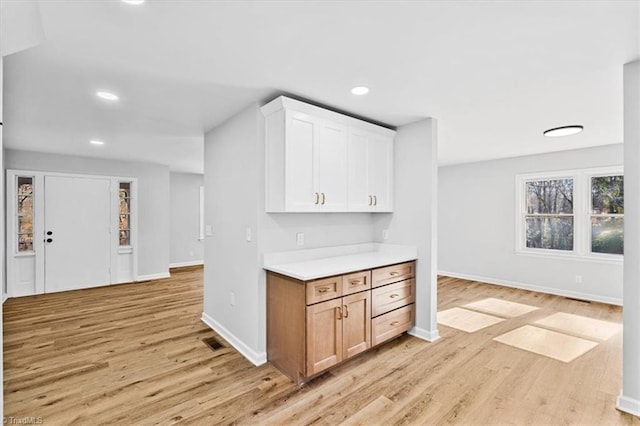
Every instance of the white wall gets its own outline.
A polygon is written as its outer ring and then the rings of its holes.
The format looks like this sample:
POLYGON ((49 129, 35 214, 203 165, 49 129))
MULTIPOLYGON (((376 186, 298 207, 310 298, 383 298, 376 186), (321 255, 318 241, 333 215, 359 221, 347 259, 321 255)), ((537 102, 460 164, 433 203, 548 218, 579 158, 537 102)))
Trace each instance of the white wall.
POLYGON ((418 246, 418 257, 416 265, 416 325, 409 333, 433 342, 439 337, 436 320, 437 304, 437 241, 438 237, 437 220, 438 189, 437 144, 437 122, 433 119, 425 119, 420 121, 400 127, 396 135, 394 145, 394 214, 376 215, 375 232, 375 241, 380 242, 418 246), (382 241, 382 234, 384 229, 388 230, 389 237, 387 241, 382 241))
POLYGON ((617 407, 625 411, 640 416, 640 168, 640 60, 624 65, 624 131, 625 197, 625 222, 624 226, 625 244, 624 284, 623 326, 623 379, 621 395, 617 399, 617 407))
POLYGON ((622 300, 622 263, 606 264, 585 261, 515 255, 515 234, 516 228, 515 175, 523 173, 623 165, 623 144, 593 148, 444 167, 439 168, 439 220, 438 269, 443 274, 546 292, 619 304, 622 300), (583 282, 576 285, 575 275, 581 275, 583 282))
POLYGON ((186 266, 203 263, 204 255, 204 243, 199 239, 200 229, 200 187, 205 183, 203 174, 182 173, 172 172, 170 176, 170 221, 171 225, 170 240, 170 267, 186 266))
POLYGON ((169 199, 169 170, 167 166, 145 163, 139 163, 33 152, 7 149, 5 153, 5 168, 12 169, 111 176, 134 177, 138 178, 138 277, 145 276, 167 274, 169 266, 170 228, 169 199))
POLYGON ((264 119, 257 105, 252 105, 205 135, 205 223, 213 225, 213 235, 205 238, 205 279, 203 319, 252 361, 258 364, 266 360, 266 305, 265 274, 262 268, 263 253, 298 249, 361 243, 373 241, 374 226, 372 214, 264 214, 264 177, 265 173, 264 140, 264 119), (305 245, 301 247, 296 245, 296 232, 305 232, 305 245), (245 241, 246 227, 252 228, 252 242, 245 241), (230 292, 235 294, 235 306, 230 305, 230 292))

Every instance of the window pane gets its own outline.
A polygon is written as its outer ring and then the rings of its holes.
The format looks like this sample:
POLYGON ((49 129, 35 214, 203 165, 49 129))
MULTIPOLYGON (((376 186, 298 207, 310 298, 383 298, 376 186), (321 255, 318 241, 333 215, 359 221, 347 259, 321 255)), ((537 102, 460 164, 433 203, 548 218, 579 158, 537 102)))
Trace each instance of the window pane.
POLYGON ((623 217, 592 217, 592 236, 591 251, 595 253, 623 254, 624 250, 623 237, 623 217))
POLYGON ((21 234, 29 234, 33 233, 33 221, 32 216, 22 216, 18 217, 18 233, 21 234))
POLYGON ((560 179, 556 180, 546 180, 527 182, 526 186, 527 198, 527 213, 532 214, 569 214, 573 213, 573 179, 560 179))
POLYGON ((33 178, 31 177, 18 177, 18 195, 29 195, 33 193, 33 190, 32 186, 33 178))
POLYGON ((32 214, 33 210, 33 197, 29 195, 29 196, 18 195, 18 214, 21 215, 28 215, 32 214))
POLYGON ((120 182, 119 186, 119 190, 120 198, 130 198, 130 183, 128 182, 120 182))
POLYGON ((122 246, 126 246, 130 245, 130 231, 126 230, 121 230, 119 233, 119 245, 122 246))
POLYGON ((130 229, 129 224, 129 215, 125 214, 121 214, 119 217, 119 229, 122 230, 126 230, 130 229))
POLYGON ((33 234, 19 234, 18 237, 18 251, 21 252, 29 251, 33 251, 33 234))
POLYGON ((624 205, 623 176, 614 176, 594 177, 591 179, 592 211, 593 214, 624 214, 624 205))
POLYGON ((562 250, 573 250, 573 217, 526 217, 526 247, 531 248, 536 248, 562 250))

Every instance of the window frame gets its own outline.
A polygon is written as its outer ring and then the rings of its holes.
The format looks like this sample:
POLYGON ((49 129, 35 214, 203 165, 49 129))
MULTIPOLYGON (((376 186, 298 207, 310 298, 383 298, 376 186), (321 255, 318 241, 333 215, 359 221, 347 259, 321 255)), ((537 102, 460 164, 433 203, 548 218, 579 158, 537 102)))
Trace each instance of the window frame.
MULTIPOLYGON (((623 166, 606 167, 552 171, 521 174, 515 176, 516 195, 515 216, 515 251, 517 255, 524 255, 537 257, 561 259, 561 258, 592 262, 611 263, 621 263, 625 255, 591 252, 591 178, 596 177, 620 175, 624 177, 623 166), (573 250, 563 250, 526 247, 526 221, 527 213, 526 206, 527 183, 532 181, 549 180, 556 180, 558 179, 573 179, 573 235, 574 241, 573 250)), ((571 216, 567 215, 554 215, 555 216, 571 216)))
POLYGON ((14 208, 14 229, 15 233, 14 238, 15 240, 13 250, 15 256, 31 256, 35 255, 36 249, 36 231, 35 227, 36 215, 36 187, 35 176, 30 174, 16 174, 14 182, 14 194, 13 198, 14 208), (27 196, 31 198, 31 213, 28 215, 20 214, 19 207, 19 200, 20 196, 19 187, 19 180, 23 178, 31 179, 32 193, 27 196), (20 233, 20 218, 30 216, 32 221, 32 233, 20 233), (31 234, 32 239, 31 246, 31 250, 20 250, 20 235, 28 235, 31 234))

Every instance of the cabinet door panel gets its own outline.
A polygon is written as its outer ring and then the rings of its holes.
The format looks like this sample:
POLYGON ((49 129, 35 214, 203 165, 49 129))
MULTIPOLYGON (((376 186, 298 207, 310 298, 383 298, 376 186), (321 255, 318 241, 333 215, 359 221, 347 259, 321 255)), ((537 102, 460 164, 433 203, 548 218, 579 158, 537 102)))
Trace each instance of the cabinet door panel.
POLYGON ((371 211, 372 200, 368 188, 368 139, 367 134, 350 128, 348 138, 348 197, 349 211, 356 211, 366 212, 371 211))
POLYGON ((373 207, 375 211, 392 211, 392 186, 393 166, 392 162, 393 156, 393 139, 378 135, 372 135, 369 139, 368 148, 369 176, 368 174, 369 191, 374 198, 373 207))
POLYGON ((340 298, 316 304, 307 307, 307 334, 306 338, 307 342, 307 371, 306 373, 307 377, 315 374, 340 362, 343 354, 342 349, 342 299, 340 298))
POLYGON ((315 203, 314 170, 314 146, 318 130, 317 123, 312 118, 305 114, 293 113, 287 113, 286 135, 287 141, 286 145, 285 202, 287 211, 314 211, 318 208, 315 203))
POLYGON ((371 298, 369 290, 362 292, 347 296, 342 299, 343 307, 343 360, 362 352, 371 347, 371 298))
POLYGON ((347 136, 346 127, 327 122, 320 123, 318 141, 316 147, 318 176, 317 189, 320 194, 320 206, 322 211, 346 211, 347 207, 347 136))

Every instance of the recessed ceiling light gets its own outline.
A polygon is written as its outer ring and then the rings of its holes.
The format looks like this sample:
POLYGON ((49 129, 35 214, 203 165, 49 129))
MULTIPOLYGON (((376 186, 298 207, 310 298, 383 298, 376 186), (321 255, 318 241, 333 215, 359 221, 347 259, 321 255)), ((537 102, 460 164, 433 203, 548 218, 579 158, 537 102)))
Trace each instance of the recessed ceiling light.
POLYGON ((355 95, 364 95, 368 93, 369 92, 369 88, 365 86, 359 86, 351 89, 351 93, 355 95))
POLYGON ((133 5, 138 5, 143 4, 145 0, 121 0, 125 3, 133 5))
POLYGON ((568 126, 563 126, 555 128, 550 129, 543 132, 543 135, 547 137, 558 137, 571 135, 579 133, 583 131, 584 127, 581 125, 566 125, 568 126))
POLYGON ((104 142, 99 140, 90 140, 90 144, 98 146, 100 146, 104 145, 104 142))
POLYGON ((120 98, 115 94, 110 92, 104 91, 98 91, 95 95, 103 99, 111 101, 116 101, 120 98))

